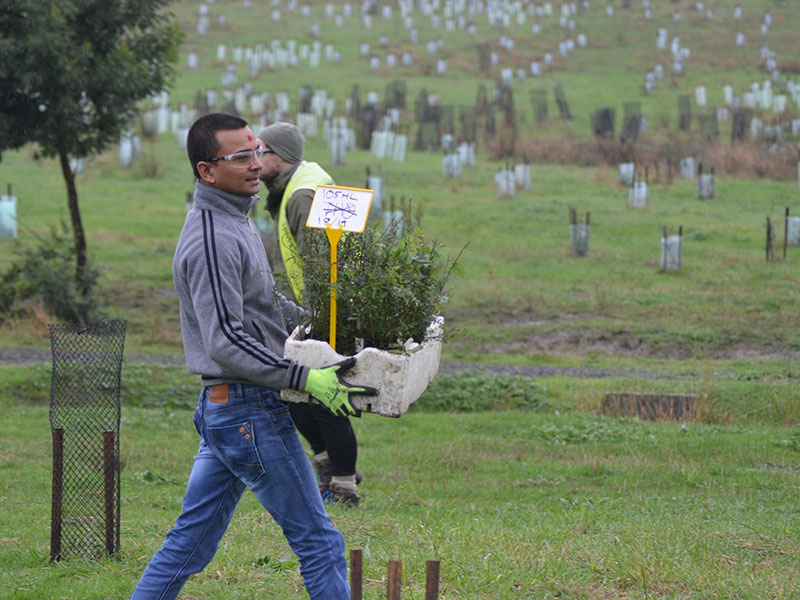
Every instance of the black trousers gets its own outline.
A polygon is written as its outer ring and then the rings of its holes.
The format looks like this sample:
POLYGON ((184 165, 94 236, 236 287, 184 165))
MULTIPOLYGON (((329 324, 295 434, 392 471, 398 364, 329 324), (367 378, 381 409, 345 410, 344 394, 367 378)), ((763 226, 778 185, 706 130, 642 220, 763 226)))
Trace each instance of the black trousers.
POLYGON ((289 410, 296 427, 303 437, 307 440, 315 454, 322 452, 327 450, 332 470, 332 475, 339 476, 352 475, 356 473, 357 450, 357 440, 349 418, 335 415, 329 410, 321 406, 305 402, 300 403, 288 402, 289 410))

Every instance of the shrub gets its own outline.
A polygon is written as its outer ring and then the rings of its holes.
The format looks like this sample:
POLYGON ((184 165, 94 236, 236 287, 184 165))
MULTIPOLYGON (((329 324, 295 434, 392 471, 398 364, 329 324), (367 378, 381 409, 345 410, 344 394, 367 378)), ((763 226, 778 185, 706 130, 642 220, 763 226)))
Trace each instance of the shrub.
POLYGON ((0 277, 0 322, 12 317, 25 316, 30 310, 31 305, 41 301, 49 312, 57 318, 70 323, 85 325, 97 316, 99 304, 95 291, 95 286, 100 271, 89 262, 80 277, 76 276, 75 267, 76 262, 74 245, 67 226, 62 223, 60 233, 55 227, 51 228, 49 237, 39 238, 36 245, 30 248, 17 247, 15 253, 18 257, 0 277))
POLYGON ((479 371, 474 373, 469 371, 455 374, 439 375, 411 408, 425 412, 465 412, 521 410, 539 410, 548 407, 546 389, 531 378, 520 376, 511 376, 479 371))
MULTIPOLYGON (((414 221, 395 221, 385 229, 370 226, 362 233, 344 233, 338 245, 338 277, 335 286, 337 302, 337 323, 336 350, 343 354, 355 354, 362 347, 373 347, 386 350, 401 348, 408 338, 421 343, 428 326, 446 302, 445 285, 457 262, 444 259, 438 242, 427 243, 423 238, 418 223, 414 221)), ((330 247, 324 230, 314 229, 308 233, 308 249, 304 270, 305 285, 304 304, 311 314, 311 338, 328 342, 330 322, 330 247)))

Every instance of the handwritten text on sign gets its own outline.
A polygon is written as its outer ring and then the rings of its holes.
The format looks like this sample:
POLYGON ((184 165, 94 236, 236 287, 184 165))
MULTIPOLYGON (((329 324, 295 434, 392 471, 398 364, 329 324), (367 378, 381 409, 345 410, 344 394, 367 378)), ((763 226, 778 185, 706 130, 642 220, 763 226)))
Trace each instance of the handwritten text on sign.
POLYGON ((366 189, 323 185, 319 185, 316 189, 306 226, 316 228, 325 228, 329 225, 333 228, 341 228, 345 231, 360 233, 364 231, 374 191, 366 189))

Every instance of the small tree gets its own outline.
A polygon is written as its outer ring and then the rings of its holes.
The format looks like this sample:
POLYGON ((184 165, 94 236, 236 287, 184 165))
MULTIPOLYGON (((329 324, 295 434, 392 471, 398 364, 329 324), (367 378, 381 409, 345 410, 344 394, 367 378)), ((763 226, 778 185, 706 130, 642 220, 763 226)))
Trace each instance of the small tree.
POLYGON ((181 33, 167 8, 174 0, 1 0, 0 6, 0 152, 33 143, 38 146, 37 156, 58 157, 65 182, 76 253, 76 283, 92 280, 83 276, 87 261, 87 249, 70 158, 86 158, 99 153, 118 140, 122 130, 129 125, 136 114, 138 102, 166 89, 174 75, 173 64, 177 59, 181 33))
POLYGON ((338 245, 337 262, 337 284, 330 284, 330 254, 327 236, 322 229, 310 229, 307 234, 307 249, 304 265, 304 306, 310 312, 311 328, 310 339, 329 341, 330 325, 330 286, 335 285, 337 301, 336 349, 339 353, 352 355, 359 351, 356 340, 363 346, 387 350, 402 348, 408 338, 421 344, 431 322, 441 311, 447 300, 445 287, 461 253, 452 261, 445 257, 438 241, 426 242, 417 220, 407 217, 404 221, 394 220, 386 229, 374 224, 361 233, 343 235, 338 245))

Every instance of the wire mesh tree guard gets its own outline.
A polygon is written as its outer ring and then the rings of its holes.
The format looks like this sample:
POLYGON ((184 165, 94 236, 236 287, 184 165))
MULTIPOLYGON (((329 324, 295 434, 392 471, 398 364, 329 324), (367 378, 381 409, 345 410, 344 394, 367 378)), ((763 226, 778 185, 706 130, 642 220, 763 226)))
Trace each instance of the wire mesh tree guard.
POLYGON ((53 472, 51 538, 51 561, 72 556, 92 558, 118 555, 120 546, 120 483, 119 470, 120 378, 127 321, 121 320, 104 320, 85 327, 67 324, 49 324, 52 358, 50 421, 53 443, 53 472))

